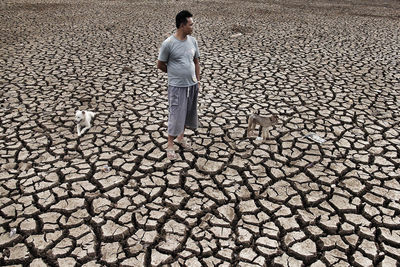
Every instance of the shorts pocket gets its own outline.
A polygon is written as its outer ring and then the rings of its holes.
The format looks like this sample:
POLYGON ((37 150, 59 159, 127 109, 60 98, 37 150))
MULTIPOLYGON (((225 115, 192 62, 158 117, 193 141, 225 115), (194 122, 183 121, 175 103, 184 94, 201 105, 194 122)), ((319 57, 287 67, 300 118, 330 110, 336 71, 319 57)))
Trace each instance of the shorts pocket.
POLYGON ((175 114, 178 109, 179 105, 179 96, 178 92, 174 90, 170 95, 169 108, 171 114, 175 114))

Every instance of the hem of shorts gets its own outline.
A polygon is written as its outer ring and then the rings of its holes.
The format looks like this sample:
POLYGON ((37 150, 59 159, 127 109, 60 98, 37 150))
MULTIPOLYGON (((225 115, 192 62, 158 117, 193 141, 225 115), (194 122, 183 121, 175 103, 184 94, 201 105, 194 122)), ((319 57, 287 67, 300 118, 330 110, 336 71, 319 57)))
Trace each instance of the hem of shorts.
POLYGON ((182 134, 183 132, 176 134, 171 134, 169 131, 168 134, 170 136, 176 137, 182 134))
MULTIPOLYGON (((186 125, 185 124, 185 128, 190 130, 194 131, 197 130, 198 126, 194 127, 186 125)), ((177 134, 171 134, 168 130, 167 132, 169 136, 173 136, 176 137, 182 134, 182 132, 183 134, 185 129, 183 131, 177 134)))
POLYGON ((192 130, 196 130, 198 127, 197 126, 185 125, 185 128, 192 130))

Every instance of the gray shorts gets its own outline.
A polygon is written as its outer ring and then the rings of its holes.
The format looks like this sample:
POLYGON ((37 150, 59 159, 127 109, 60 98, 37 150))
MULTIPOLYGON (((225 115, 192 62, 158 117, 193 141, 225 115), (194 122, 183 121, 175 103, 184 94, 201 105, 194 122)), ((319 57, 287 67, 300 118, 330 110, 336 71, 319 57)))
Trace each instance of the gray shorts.
POLYGON ((168 100, 169 106, 168 129, 168 135, 173 136, 177 136, 183 133, 185 128, 197 129, 198 123, 197 103, 198 99, 198 90, 199 92, 198 84, 188 87, 180 87, 168 86, 168 100))

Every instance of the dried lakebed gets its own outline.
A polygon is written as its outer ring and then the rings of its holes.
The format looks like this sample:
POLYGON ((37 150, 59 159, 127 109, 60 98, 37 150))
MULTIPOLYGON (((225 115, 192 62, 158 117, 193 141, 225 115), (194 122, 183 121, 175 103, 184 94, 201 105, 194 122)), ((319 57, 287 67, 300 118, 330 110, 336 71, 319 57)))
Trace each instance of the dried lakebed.
POLYGON ((108 1, 19 0, 0 2, 0 154, 0 266, 355 266, 398 266, 400 262, 400 138, 399 113, 400 3, 396 1, 181 1, 108 1), (195 26, 193 35, 197 38, 201 54, 202 80, 199 99, 200 128, 187 134, 195 149, 186 152, 178 146, 178 160, 171 162, 165 157, 167 110, 166 75, 157 70, 155 65, 160 43, 174 31, 174 15, 184 7, 194 14, 195 26), (246 137, 248 115, 256 110, 265 115, 278 114, 280 123, 269 130, 269 138, 265 141, 246 137), (77 137, 74 116, 76 109, 87 109, 98 113, 91 129, 81 137, 77 137))

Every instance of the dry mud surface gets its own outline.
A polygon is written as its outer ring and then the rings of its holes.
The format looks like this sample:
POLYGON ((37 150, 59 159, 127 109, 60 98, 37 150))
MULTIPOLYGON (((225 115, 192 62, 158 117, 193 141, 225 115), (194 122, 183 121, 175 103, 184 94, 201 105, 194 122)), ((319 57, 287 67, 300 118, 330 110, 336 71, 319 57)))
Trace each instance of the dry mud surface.
POLYGON ((399 100, 400 81, 400 1, 201 1, 16 1, 0 1, 0 97, 1 101, 0 154, 0 266, 400 266, 400 149, 399 100), (173 162, 165 158, 167 107, 166 75, 156 69, 155 64, 160 43, 174 31, 174 15, 185 7, 195 15, 195 36, 199 43, 201 53, 202 79, 199 107, 201 128, 188 132, 194 151, 184 151, 177 145, 179 159, 173 162), (265 142, 246 136, 247 117, 254 109, 265 115, 278 114, 280 123, 269 130, 269 137, 265 142), (74 115, 76 109, 86 109, 98 112, 93 127, 81 137, 77 138, 74 115), (319 143, 305 136, 313 132, 326 142, 319 143))

